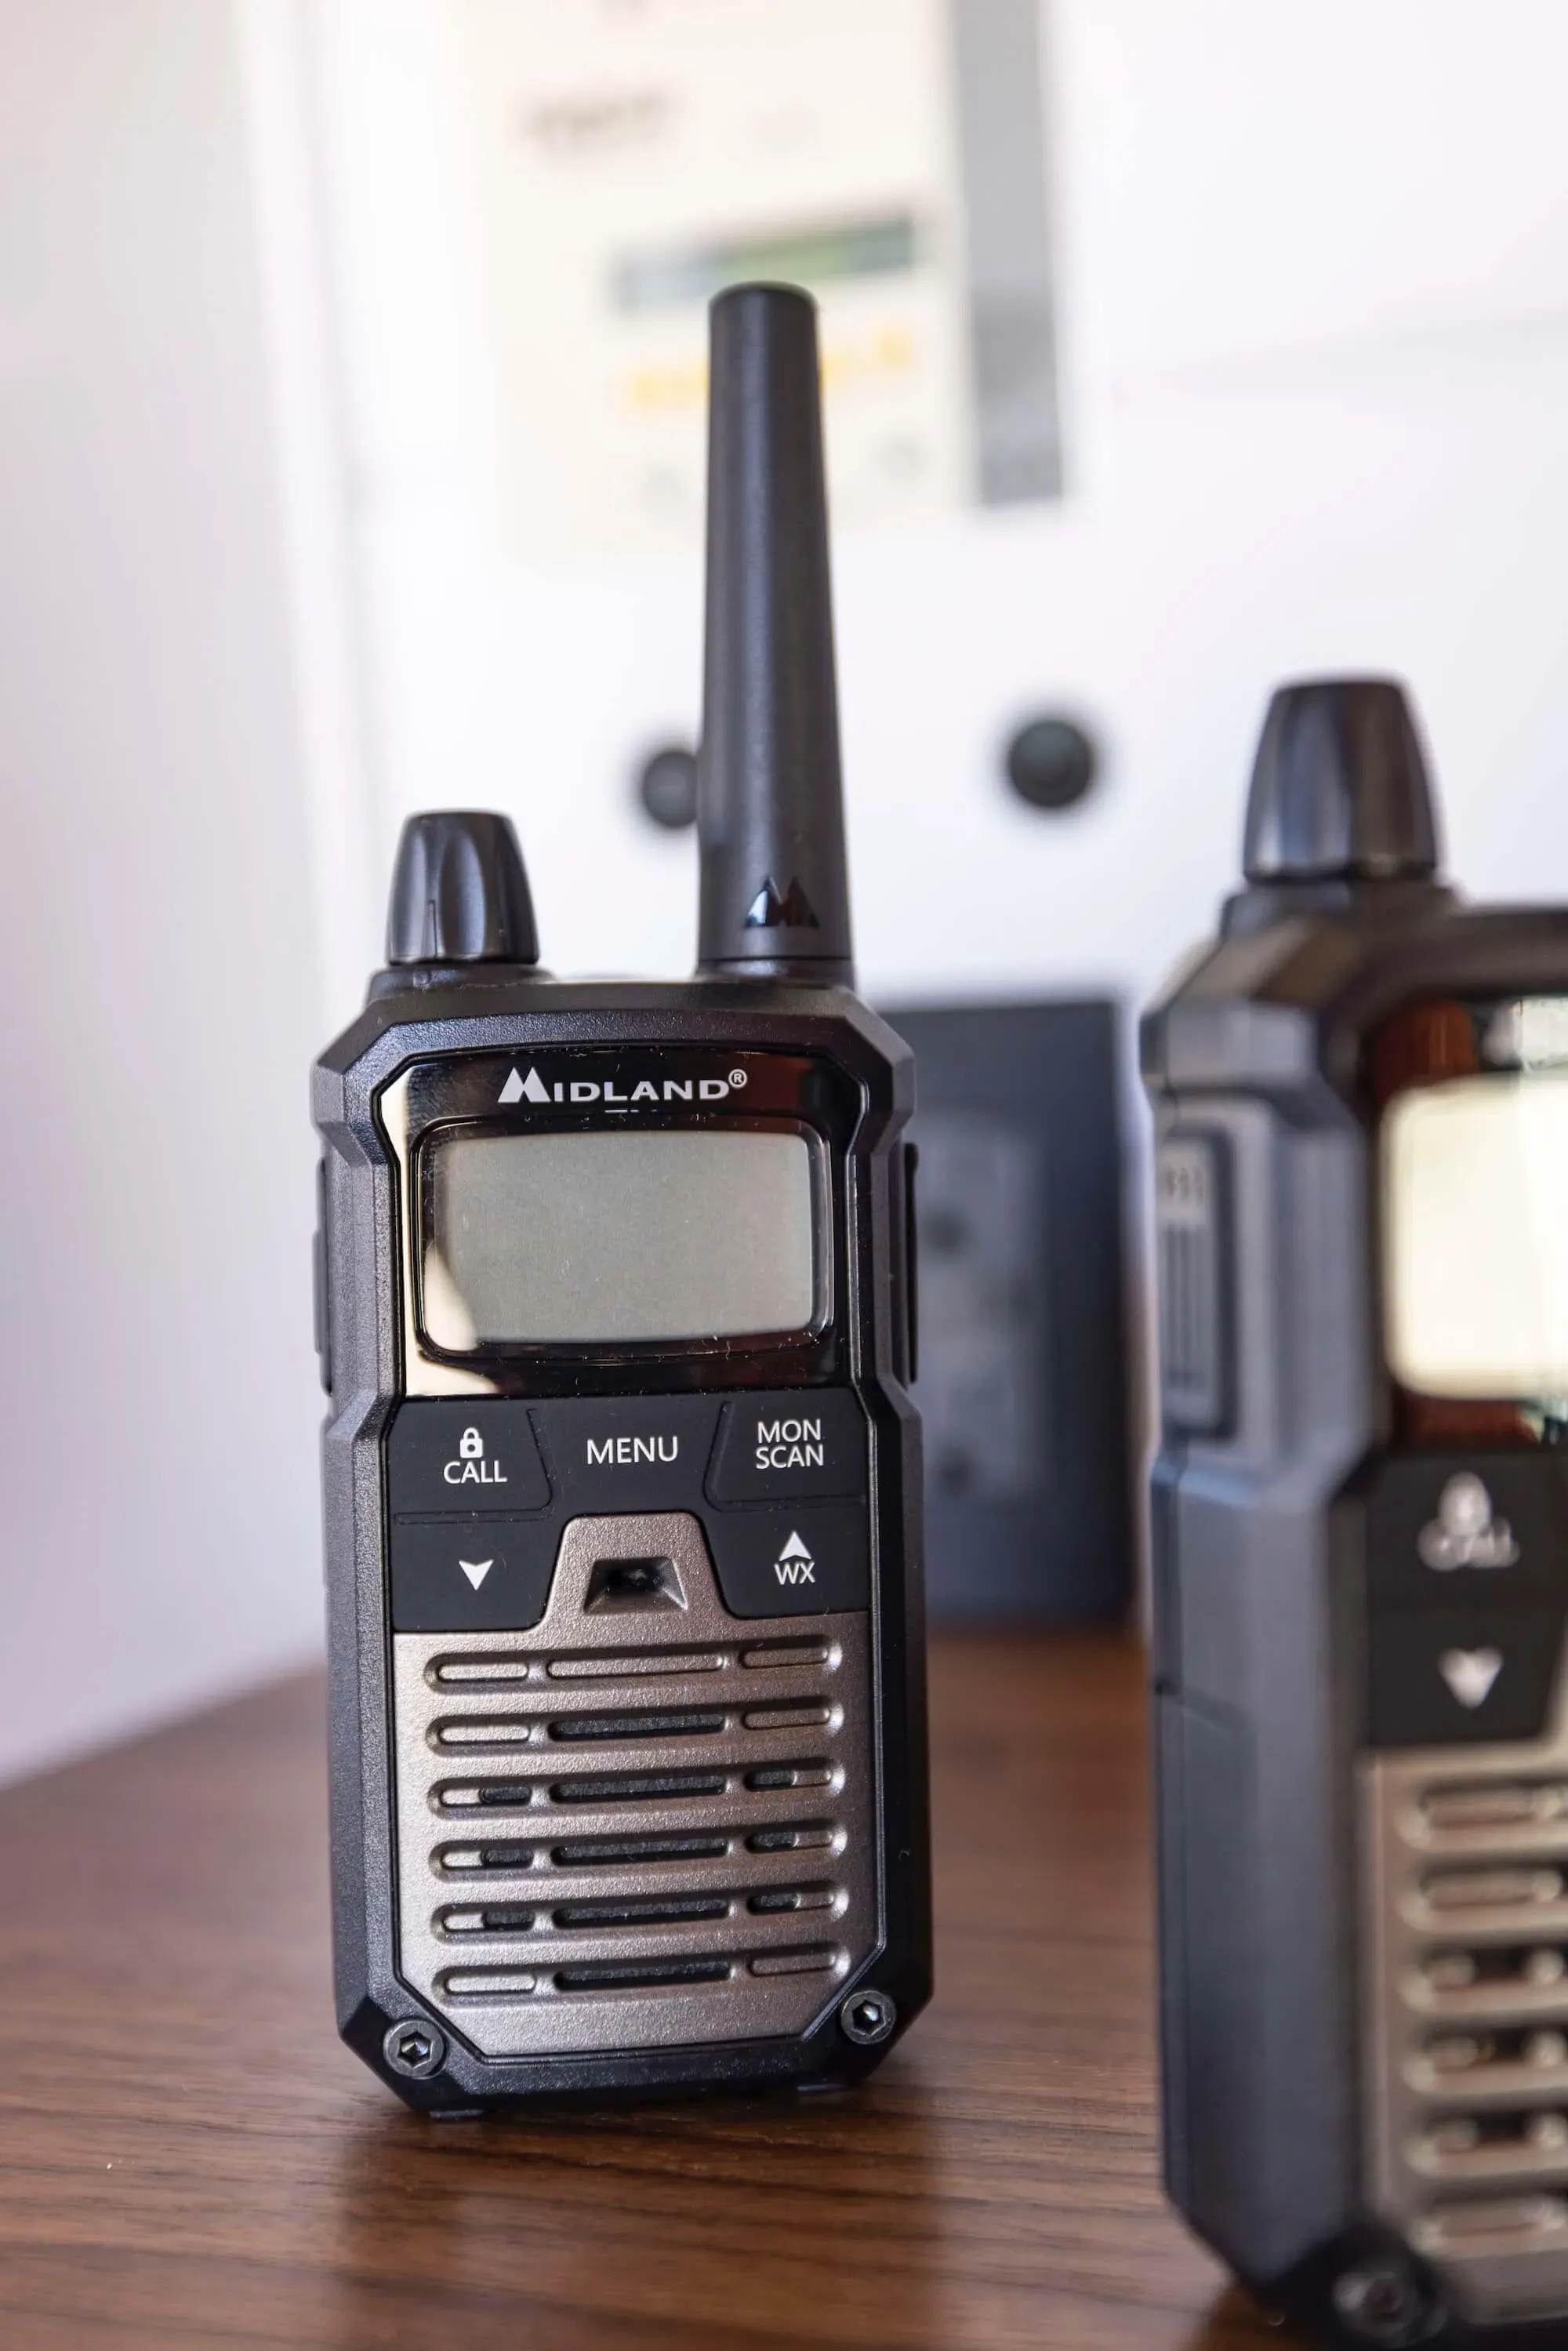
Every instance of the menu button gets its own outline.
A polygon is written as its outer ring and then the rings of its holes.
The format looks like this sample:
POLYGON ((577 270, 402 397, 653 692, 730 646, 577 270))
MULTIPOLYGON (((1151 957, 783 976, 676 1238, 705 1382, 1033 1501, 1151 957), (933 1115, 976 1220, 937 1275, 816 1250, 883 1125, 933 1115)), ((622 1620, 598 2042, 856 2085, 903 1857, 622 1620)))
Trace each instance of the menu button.
POLYGON ((563 1509, 569 1516, 598 1516, 647 1510, 692 1509, 700 1500, 703 1478, 718 1419, 720 1399, 712 1395, 543 1399, 528 1407, 563 1509))
POLYGON ((620 1436, 599 1438, 589 1437, 586 1441, 586 1462, 589 1467, 630 1467, 658 1463, 674 1464, 679 1458, 679 1438, 677 1434, 648 1436, 620 1436))

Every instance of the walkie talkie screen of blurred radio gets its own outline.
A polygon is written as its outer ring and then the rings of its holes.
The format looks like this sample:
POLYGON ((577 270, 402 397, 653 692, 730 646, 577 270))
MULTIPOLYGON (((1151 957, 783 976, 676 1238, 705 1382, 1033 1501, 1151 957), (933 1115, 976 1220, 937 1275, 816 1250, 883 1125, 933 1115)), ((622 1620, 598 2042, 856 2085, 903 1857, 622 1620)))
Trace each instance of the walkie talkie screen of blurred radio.
POLYGON ((1412 1088, 1388 1103, 1381 1134, 1385 1337, 1390 1369, 1402 1385, 1416 1394, 1441 1398, 1525 1400, 1568 1396, 1568 1069, 1472 1075, 1412 1088))
POLYGON ((422 1329, 436 1348, 464 1354, 495 1345, 593 1346, 789 1334, 816 1326, 824 1305, 823 1182, 816 1141, 796 1128, 434 1134, 422 1149, 422 1329))

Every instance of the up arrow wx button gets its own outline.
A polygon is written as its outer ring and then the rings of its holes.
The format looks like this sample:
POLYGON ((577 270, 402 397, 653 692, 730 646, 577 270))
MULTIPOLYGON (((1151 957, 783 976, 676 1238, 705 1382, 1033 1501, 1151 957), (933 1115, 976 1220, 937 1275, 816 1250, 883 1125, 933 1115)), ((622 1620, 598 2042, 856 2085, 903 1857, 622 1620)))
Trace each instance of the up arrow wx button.
POLYGON ((868 1510, 863 1501, 792 1505, 787 1512, 758 1508, 720 1508, 706 1512, 705 1524, 723 1595, 731 1613, 741 1617, 800 1616, 864 1609, 870 1599, 868 1510))
POLYGON ((814 1581, 815 1562, 810 1552, 797 1531, 792 1531, 774 1564, 774 1573, 780 1585, 810 1584, 814 1581))

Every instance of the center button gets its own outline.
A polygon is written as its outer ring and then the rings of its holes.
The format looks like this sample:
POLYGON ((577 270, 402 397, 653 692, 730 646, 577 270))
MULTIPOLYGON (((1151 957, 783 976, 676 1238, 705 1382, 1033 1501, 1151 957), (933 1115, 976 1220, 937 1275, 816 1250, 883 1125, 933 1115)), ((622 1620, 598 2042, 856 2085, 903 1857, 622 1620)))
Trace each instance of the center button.
POLYGON ((531 1405, 532 1420, 566 1516, 605 1516, 646 1510, 688 1507, 699 1498, 719 1408, 719 1399, 699 1396, 561 1400, 531 1405))

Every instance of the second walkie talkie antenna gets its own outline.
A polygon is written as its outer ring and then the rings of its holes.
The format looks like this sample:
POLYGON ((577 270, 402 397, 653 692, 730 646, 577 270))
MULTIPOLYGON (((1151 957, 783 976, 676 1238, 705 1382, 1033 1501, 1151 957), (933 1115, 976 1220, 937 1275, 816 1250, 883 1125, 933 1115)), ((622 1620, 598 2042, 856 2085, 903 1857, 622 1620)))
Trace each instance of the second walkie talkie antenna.
POLYGON ((724 292, 712 304, 704 714, 697 793, 700 885, 698 970, 849 984, 852 977, 831 611, 816 314, 810 297, 793 287, 750 284, 724 292))

